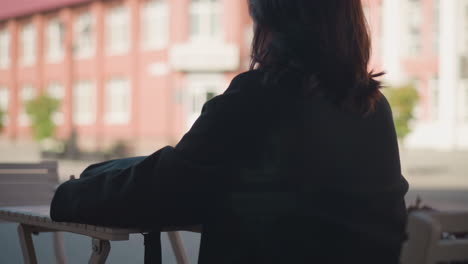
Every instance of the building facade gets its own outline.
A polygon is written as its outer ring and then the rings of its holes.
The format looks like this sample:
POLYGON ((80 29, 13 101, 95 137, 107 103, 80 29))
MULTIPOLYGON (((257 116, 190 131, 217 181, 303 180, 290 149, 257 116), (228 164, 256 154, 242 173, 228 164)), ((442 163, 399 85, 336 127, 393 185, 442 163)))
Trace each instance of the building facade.
MULTIPOLYGON (((60 111, 53 116, 57 126, 57 136, 62 139, 69 137, 72 131, 77 131, 82 147, 90 149, 101 149, 118 140, 128 141, 138 150, 153 150, 162 145, 176 143, 198 116, 205 101, 225 90, 233 76, 248 69, 250 43, 252 36, 252 23, 248 15, 247 1, 235 0, 50 0, 34 2, 18 0, 0 9, 0 107, 7 110, 5 138, 26 139, 30 137, 29 122, 22 103, 45 91, 62 101, 60 111)), ((451 150, 468 148, 468 0, 363 0, 373 39, 373 53, 371 67, 377 71, 386 70, 385 82, 389 86, 412 83, 418 88, 420 98, 412 133, 406 140, 407 147, 451 150)))
POLYGON ((363 0, 370 10, 368 14, 374 40, 374 64, 377 69, 382 69, 386 72, 385 81, 387 86, 396 86, 408 83, 412 83, 418 90, 420 99, 415 113, 416 119, 412 124, 412 132, 405 141, 405 145, 409 148, 415 148, 445 150, 468 150, 468 65, 467 61, 468 51, 468 0, 363 0))
POLYGON ((24 109, 24 102, 45 91, 61 101, 60 111, 54 115, 58 138, 67 139, 74 129, 78 134, 81 146, 86 149, 103 149, 113 142, 120 140, 128 142, 138 150, 154 150, 162 145, 175 143, 199 115, 201 107, 206 100, 224 91, 232 78, 248 66, 248 45, 252 26, 245 1, 217 0, 119 0, 110 1, 70 0, 47 0, 51 3, 21 9, 16 6, 0 12, 0 107, 7 110, 5 137, 22 140, 30 137, 29 121, 24 109))

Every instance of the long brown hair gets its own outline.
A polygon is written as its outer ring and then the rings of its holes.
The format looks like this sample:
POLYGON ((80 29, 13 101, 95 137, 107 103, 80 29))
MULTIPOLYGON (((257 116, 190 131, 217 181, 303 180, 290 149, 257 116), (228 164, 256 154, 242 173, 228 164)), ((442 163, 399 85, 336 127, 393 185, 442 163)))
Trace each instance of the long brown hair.
POLYGON ((374 78, 381 77, 383 73, 374 74, 368 67, 371 51, 371 41, 367 23, 363 10, 361 0, 248 0, 250 12, 255 24, 251 58, 251 69, 260 69, 267 73, 266 81, 274 82, 283 73, 291 71, 301 73, 304 78, 306 87, 318 82, 317 88, 323 94, 339 106, 365 113, 372 112, 380 95, 381 83, 374 78))

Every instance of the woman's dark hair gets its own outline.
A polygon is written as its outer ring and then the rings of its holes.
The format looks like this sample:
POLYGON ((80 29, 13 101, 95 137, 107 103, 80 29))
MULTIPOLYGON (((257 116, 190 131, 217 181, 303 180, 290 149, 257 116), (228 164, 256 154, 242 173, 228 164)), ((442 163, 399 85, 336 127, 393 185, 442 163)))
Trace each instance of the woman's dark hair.
POLYGON ((322 94, 341 107, 358 111, 362 113, 368 113, 373 111, 380 95, 381 83, 375 79, 384 73, 375 74, 368 70, 371 50, 371 41, 367 23, 363 10, 361 0, 248 0, 250 12, 254 22, 254 37, 252 45, 252 55, 251 69, 259 69, 266 72, 266 82, 275 82, 286 72, 293 72, 300 73, 304 80, 304 86, 322 94))

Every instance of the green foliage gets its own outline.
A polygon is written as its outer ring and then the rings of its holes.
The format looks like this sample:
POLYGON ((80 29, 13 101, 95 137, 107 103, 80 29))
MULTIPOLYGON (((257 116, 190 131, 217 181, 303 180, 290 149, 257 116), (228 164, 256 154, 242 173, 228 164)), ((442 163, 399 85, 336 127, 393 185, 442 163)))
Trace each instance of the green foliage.
POLYGON ((396 87, 385 89, 385 94, 392 108, 395 126, 398 137, 401 141, 403 139, 411 132, 409 124, 414 118, 413 113, 419 99, 419 96, 417 91, 413 85, 404 85, 406 86, 396 87))
POLYGON ((26 111, 31 121, 31 126, 33 133, 34 138, 37 140, 41 140, 53 137, 55 128, 55 125, 52 119, 52 116, 58 109, 60 102, 46 94, 43 94, 27 102, 25 106, 26 107, 26 111))
POLYGON ((5 126, 4 123, 5 116, 6 114, 2 108, 0 106, 0 132, 2 132, 5 126))

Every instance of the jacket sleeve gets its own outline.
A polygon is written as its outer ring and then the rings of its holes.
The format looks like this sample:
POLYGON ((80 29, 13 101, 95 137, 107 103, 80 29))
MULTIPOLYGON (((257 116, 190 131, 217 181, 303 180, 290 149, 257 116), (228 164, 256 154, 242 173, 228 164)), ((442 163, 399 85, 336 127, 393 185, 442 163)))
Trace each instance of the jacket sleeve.
POLYGON ((175 147, 167 146, 149 156, 109 161, 91 166, 82 173, 80 179, 68 181, 59 186, 51 204, 51 220, 124 227, 143 227, 159 225, 190 225, 203 223, 206 216, 215 212, 217 201, 216 197, 230 186, 229 176, 239 159, 240 154, 249 144, 249 132, 255 123, 250 112, 255 100, 252 96, 246 96, 241 91, 242 82, 238 76, 224 94, 216 97, 205 104, 201 115, 190 130, 175 147))

